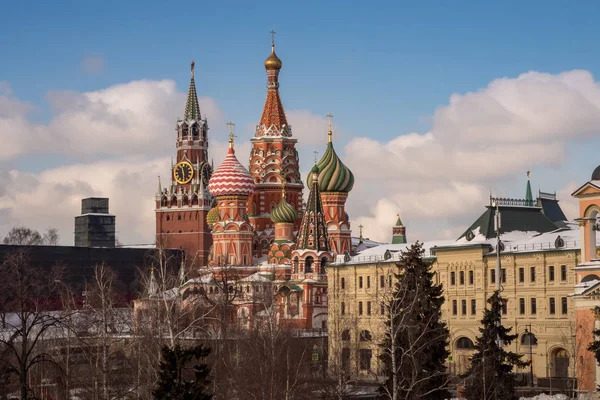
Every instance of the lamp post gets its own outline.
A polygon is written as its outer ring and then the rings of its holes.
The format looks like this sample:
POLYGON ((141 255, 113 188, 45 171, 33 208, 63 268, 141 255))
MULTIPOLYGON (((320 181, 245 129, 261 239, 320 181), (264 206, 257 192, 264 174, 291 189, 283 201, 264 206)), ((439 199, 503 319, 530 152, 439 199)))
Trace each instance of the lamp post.
POLYGON ((530 370, 530 386, 533 387, 533 369, 532 348, 532 336, 533 336, 532 332, 532 328, 531 324, 527 325, 526 326, 525 333, 527 336, 527 342, 529 346, 529 350, 530 370))
MULTIPOLYGON (((501 288, 501 281, 502 277, 501 270, 501 261, 500 257, 501 245, 500 233, 501 225, 501 218, 498 201, 496 200, 491 206, 495 206, 494 225, 496 233, 497 238, 496 243, 496 289, 499 295, 500 294, 501 288)), ((498 347, 501 349, 504 346, 500 337, 498 337, 497 340, 498 347)), ((501 312, 499 320, 498 325, 499 327, 501 324, 501 312)))
POLYGON ((552 396, 552 372, 553 364, 554 363, 550 362, 548 364, 548 369, 550 392, 550 396, 552 396))

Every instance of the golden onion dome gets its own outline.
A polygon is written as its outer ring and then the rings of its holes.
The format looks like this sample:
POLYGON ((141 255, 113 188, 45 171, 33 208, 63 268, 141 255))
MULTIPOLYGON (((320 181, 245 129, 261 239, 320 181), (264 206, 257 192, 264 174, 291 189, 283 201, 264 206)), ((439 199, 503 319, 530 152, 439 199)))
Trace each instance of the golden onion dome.
POLYGON ((274 45, 272 45, 272 49, 271 53, 267 59, 265 61, 265 66, 266 70, 280 70, 282 67, 282 61, 278 58, 276 54, 275 55, 274 45))
POLYGON ((206 221, 209 226, 210 227, 219 220, 219 213, 218 206, 215 206, 208 212, 206 217, 206 221))

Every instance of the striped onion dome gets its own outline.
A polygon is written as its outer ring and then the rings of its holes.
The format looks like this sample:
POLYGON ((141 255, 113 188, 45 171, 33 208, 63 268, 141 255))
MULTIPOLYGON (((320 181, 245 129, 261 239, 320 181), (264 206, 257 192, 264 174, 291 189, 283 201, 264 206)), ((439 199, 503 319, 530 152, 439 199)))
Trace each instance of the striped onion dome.
MULTIPOLYGON (((337 155, 334 149, 331 141, 329 141, 325 153, 317 165, 319 170, 318 181, 320 192, 344 192, 348 193, 352 190, 354 183, 354 178, 353 174, 348 167, 346 167, 337 155)), ((312 181, 312 174, 309 174, 307 181, 309 187, 311 187, 312 181)))
POLYGON ((238 160, 235 156, 232 140, 230 140, 230 147, 228 153, 223 162, 213 173, 209 181, 208 188, 211 194, 217 197, 222 196, 238 195, 249 196, 253 193, 255 186, 252 176, 249 172, 238 160))
POLYGON ((294 223, 298 217, 298 213, 294 207, 286 201, 285 194, 284 192, 281 200, 278 205, 274 207, 270 214, 270 219, 275 223, 294 223))
POLYGON ((209 226, 211 226, 218 221, 219 217, 219 213, 218 206, 215 206, 208 212, 206 217, 206 221, 209 226))

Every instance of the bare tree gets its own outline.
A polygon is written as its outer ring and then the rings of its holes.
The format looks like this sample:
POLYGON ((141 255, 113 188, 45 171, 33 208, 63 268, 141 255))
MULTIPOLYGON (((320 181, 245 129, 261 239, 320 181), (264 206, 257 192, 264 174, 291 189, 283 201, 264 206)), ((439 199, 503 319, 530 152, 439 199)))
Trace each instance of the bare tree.
POLYGON ((11 229, 3 240, 3 244, 10 245, 59 245, 59 235, 58 230, 54 228, 50 228, 42 235, 36 230, 28 228, 22 226, 18 226, 11 229))
POLYGON ((44 339, 56 333, 66 313, 53 310, 55 306, 52 301, 57 297, 57 287, 56 282, 60 282, 60 277, 54 271, 50 273, 41 273, 31 265, 25 252, 18 251, 9 255, 0 266, 0 303, 4 328, 0 337, 0 343, 8 357, 8 368, 11 373, 17 376, 21 400, 26 400, 32 397, 31 376, 31 369, 40 364, 53 362, 51 354, 43 349, 41 345, 44 339))

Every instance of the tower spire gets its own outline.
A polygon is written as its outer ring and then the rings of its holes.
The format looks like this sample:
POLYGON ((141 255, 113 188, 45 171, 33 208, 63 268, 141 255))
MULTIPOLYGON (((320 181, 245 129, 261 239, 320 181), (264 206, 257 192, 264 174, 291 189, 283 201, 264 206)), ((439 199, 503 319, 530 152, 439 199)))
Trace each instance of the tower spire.
POLYGON ((527 207, 528 206, 533 206, 534 204, 531 187, 530 180, 530 172, 528 169, 527 173, 527 177, 526 194, 525 198, 527 207))
POLYGON ((185 109, 184 114, 184 120, 200 120, 201 118, 195 83, 195 63, 192 59, 191 66, 191 77, 185 109))

